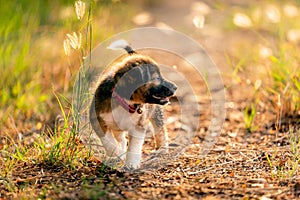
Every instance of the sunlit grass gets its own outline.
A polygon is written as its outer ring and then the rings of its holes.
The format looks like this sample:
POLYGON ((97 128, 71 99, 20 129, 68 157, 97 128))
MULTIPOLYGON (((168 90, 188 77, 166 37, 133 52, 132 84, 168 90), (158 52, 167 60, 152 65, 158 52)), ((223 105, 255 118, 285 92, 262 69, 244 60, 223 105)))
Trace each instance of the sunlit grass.
MULTIPOLYGON (((53 129, 45 129, 42 134, 40 134, 32 141, 27 145, 21 136, 17 139, 12 139, 9 134, 5 137, 1 137, 2 143, 5 139, 4 145, 0 148, 0 179, 6 191, 20 193, 23 197, 27 196, 26 192, 23 194, 19 192, 26 191, 26 188, 31 186, 26 184, 30 179, 24 179, 25 184, 23 187, 18 184, 18 181, 24 182, 21 179, 14 177, 15 169, 23 165, 37 165, 48 166, 51 168, 58 166, 68 171, 77 170, 84 166, 87 166, 89 161, 91 160, 92 153, 80 140, 78 131, 75 126, 73 120, 71 104, 64 97, 55 95, 61 111, 61 117, 57 118, 53 129)), ((37 195, 36 191, 30 190, 32 195, 37 195)), ((48 186, 51 187, 51 181, 48 186)))
MULTIPOLYGON (((245 73, 253 76, 247 76, 247 79, 251 79, 254 82, 257 77, 262 80, 262 87, 260 90, 261 94, 268 94, 268 98, 266 95, 257 95, 257 99, 253 99, 252 105, 259 98, 260 101, 267 103, 273 101, 272 105, 276 113, 279 108, 281 113, 279 117, 295 116, 299 115, 300 89, 299 79, 300 75, 299 64, 299 56, 296 55, 299 50, 297 43, 300 39, 300 34, 298 32, 299 26, 296 22, 300 20, 299 10, 297 4, 273 2, 265 3, 248 7, 232 8, 231 23, 227 23, 227 30, 230 31, 234 30, 246 33, 250 39, 246 40, 241 37, 240 39, 232 49, 230 56, 227 56, 228 63, 233 67, 232 77, 239 83, 245 80, 245 73), (278 105, 277 96, 280 96, 281 101, 281 105, 278 105), (241 76, 243 73, 243 79, 241 76)), ((246 120, 248 129, 251 120, 246 120)), ((245 113, 250 109, 247 107, 245 113)))
POLYGON ((23 129, 23 122, 34 125, 39 121, 45 122, 53 115, 60 112, 52 94, 53 90, 63 92, 70 101, 73 83, 74 83, 81 61, 77 58, 87 54, 93 46, 83 46, 84 52, 75 53, 72 49, 69 57, 65 56, 63 52, 63 45, 64 35, 68 33, 72 36, 75 29, 84 34, 87 23, 92 23, 94 27, 93 34, 89 36, 95 43, 92 45, 96 45, 117 31, 124 30, 130 26, 130 19, 133 14, 133 9, 122 3, 114 3, 110 1, 97 2, 92 0, 87 2, 91 2, 94 6, 93 15, 87 22, 87 15, 83 16, 81 21, 77 19, 73 0, 66 0, 58 2, 38 1, 29 2, 25 1, 10 1, 4 4, 0 7, 1 18, 0 23, 1 43, 0 48, 1 62, 0 75, 1 73, 0 106, 0 133, 10 133, 13 126, 11 119, 18 124, 18 128, 23 129), (51 112, 45 112, 51 110, 51 112))
POLYGON ((30 48, 32 48, 33 39, 40 22, 36 16, 38 12, 38 8, 39 4, 32 4, 32 7, 28 7, 20 3, 16 5, 14 1, 9 1, 0 7, 1 16, 6 16, 2 18, 0 24, 1 41, 0 52, 2 61, 0 71, 1 76, 0 83, 2 87, 0 91, 0 105, 1 109, 0 114, 0 125, 5 122, 9 115, 13 117, 18 116, 19 121, 20 120, 25 117, 30 117, 37 113, 44 111, 44 106, 41 104, 46 101, 47 95, 42 92, 40 75, 41 77, 41 68, 34 62, 34 58, 30 54, 30 48))

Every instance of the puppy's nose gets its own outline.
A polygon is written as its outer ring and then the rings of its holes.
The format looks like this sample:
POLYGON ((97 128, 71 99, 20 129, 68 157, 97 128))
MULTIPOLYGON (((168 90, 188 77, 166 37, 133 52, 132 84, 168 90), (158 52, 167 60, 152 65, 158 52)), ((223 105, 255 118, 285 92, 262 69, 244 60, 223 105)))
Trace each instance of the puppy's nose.
POLYGON ((166 82, 164 83, 165 87, 169 90, 169 92, 173 93, 169 95, 173 95, 177 89, 177 86, 174 84, 170 82, 166 82))
POLYGON ((171 84, 172 86, 170 89, 174 94, 177 89, 177 86, 174 84, 171 84))

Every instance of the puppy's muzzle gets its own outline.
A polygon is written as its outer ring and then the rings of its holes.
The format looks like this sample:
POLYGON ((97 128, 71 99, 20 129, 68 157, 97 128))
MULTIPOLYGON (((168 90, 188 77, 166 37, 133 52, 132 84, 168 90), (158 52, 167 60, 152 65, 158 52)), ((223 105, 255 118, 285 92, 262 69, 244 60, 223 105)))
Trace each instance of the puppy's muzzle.
POLYGON ((163 105, 169 102, 169 98, 174 95, 176 90, 177 90, 177 86, 174 84, 170 82, 163 80, 160 85, 157 86, 150 89, 150 94, 148 95, 147 102, 150 103, 158 104, 163 105))
POLYGON ((170 82, 164 81, 163 81, 162 85, 163 89, 161 89, 167 93, 164 95, 169 97, 174 95, 176 90, 177 90, 177 86, 174 84, 170 82))

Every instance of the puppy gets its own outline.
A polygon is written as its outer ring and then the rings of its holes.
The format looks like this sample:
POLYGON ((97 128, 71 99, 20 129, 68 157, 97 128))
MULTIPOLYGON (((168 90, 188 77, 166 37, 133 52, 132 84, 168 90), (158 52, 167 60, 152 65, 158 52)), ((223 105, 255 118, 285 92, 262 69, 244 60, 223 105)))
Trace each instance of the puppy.
POLYGON ((168 136, 164 126, 163 111, 163 106, 169 102, 169 98, 174 95, 177 88, 175 84, 164 79, 161 74, 157 63, 148 56, 141 55, 136 52, 123 40, 118 40, 109 47, 112 49, 117 49, 121 48, 126 50, 128 54, 120 58, 105 70, 95 92, 90 109, 90 119, 92 127, 100 138, 107 155, 110 156, 116 156, 124 160, 127 167, 137 169, 140 165, 142 154, 142 148, 147 129, 149 123, 151 123, 154 131, 156 147, 168 148, 168 136), (125 136, 128 132, 128 137, 125 136), (127 137, 129 142, 127 143, 127 137))

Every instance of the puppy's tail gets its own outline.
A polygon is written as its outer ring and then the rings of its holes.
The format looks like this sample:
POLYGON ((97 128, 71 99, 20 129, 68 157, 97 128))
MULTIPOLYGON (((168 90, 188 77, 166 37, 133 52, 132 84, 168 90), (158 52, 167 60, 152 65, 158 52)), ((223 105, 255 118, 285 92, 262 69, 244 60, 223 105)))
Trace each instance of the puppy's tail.
POLYGON ((118 40, 110 44, 107 48, 110 49, 115 50, 124 49, 128 52, 127 53, 131 55, 132 54, 136 53, 129 45, 124 39, 119 39, 121 40, 118 40))

